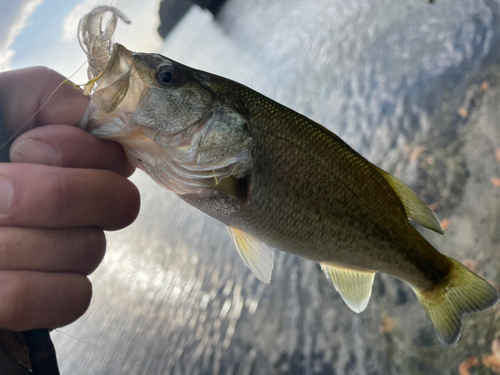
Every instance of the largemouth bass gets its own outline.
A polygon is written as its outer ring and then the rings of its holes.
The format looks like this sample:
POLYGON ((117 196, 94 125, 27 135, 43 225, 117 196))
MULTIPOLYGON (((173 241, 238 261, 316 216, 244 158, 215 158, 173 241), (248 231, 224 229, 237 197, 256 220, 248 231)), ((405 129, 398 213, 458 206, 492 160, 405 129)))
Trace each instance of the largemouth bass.
POLYGON ((228 226, 237 248, 244 262, 261 281, 269 282, 273 265, 272 247, 317 262, 350 308, 358 313, 364 310, 369 300, 375 273, 382 272, 401 279, 412 287, 442 343, 452 345, 459 339, 462 314, 486 309, 499 301, 498 293, 491 285, 455 260, 441 254, 420 235, 408 219, 439 233, 443 233, 436 216, 405 184, 369 162, 323 126, 236 82, 185 66, 159 54, 134 53, 115 43, 112 56, 92 95, 92 102, 82 122, 85 128, 97 137, 121 142, 131 163, 146 172, 162 186, 178 195, 181 199, 228 226))

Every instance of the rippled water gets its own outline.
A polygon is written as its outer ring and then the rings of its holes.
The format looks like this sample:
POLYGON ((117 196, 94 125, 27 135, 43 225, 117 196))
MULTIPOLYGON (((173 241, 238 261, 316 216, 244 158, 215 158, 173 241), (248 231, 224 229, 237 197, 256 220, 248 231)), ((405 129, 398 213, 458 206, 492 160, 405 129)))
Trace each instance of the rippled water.
MULTIPOLYGON (((495 150, 500 149, 499 110, 499 0, 440 0, 432 6, 421 0, 229 0, 216 20, 194 7, 166 41, 162 53, 183 63, 237 80, 325 125, 370 160, 406 181, 449 225, 445 237, 424 233, 440 251, 467 263, 488 279, 500 283, 498 272, 500 232, 500 189, 490 182, 492 177, 500 177, 500 163, 495 158, 495 150)), ((224 226, 207 217, 160 188, 140 172, 132 178, 141 191, 143 203, 139 218, 129 229, 109 234, 110 244, 104 263, 93 277, 95 296, 89 312, 77 322, 54 333, 62 374, 457 374, 460 363, 468 357, 491 353, 490 346, 500 326, 495 309, 466 319, 462 339, 452 348, 440 345, 408 285, 385 275, 376 277, 372 299, 366 311, 358 316, 349 310, 315 263, 277 252, 271 285, 258 282, 240 260, 224 226)))

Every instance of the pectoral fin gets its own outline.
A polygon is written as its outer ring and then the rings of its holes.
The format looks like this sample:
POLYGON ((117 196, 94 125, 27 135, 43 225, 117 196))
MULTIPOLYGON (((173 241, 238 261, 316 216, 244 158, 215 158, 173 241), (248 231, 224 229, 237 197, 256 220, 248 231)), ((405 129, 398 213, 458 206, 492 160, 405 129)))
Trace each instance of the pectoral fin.
POLYGON ((401 181, 377 167, 376 168, 379 172, 389 184, 400 199, 404 207, 407 216, 422 226, 438 233, 444 234, 438 219, 432 210, 409 188, 401 181))
POLYGON ((212 189, 219 192, 240 200, 244 200, 247 194, 248 182, 244 179, 236 179, 233 175, 228 177, 224 178, 218 182, 218 184, 212 189))
POLYGON ((366 307, 370 299, 375 272, 367 271, 365 272, 351 269, 329 264, 320 264, 323 271, 326 274, 327 278, 331 280, 335 287, 351 310, 357 313, 362 312, 366 307))
POLYGON ((245 264, 259 280, 266 283, 270 283, 273 265, 273 261, 274 255, 271 249, 265 244, 243 231, 233 227, 228 227, 230 234, 234 241, 238 251, 242 259, 245 264))

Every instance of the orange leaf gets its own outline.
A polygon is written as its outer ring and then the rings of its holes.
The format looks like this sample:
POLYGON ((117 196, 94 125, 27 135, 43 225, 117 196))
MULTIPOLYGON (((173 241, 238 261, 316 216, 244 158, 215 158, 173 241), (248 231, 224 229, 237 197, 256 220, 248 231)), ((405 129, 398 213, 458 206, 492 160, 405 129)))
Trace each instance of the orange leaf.
POLYGON ((500 374, 500 359, 494 356, 490 355, 483 355, 482 360, 483 365, 489 368, 494 372, 500 374))
POLYGON ((439 202, 436 202, 429 204, 429 208, 433 211, 434 211, 441 207, 441 204, 439 202))
POLYGON ((426 150, 426 146, 418 146, 414 148, 410 155, 409 160, 412 161, 418 158, 419 155, 426 150))
POLYGON ((449 229, 448 228, 450 224, 450 220, 448 219, 443 219, 440 223, 443 230, 449 229))
POLYGON ((459 116, 463 118, 467 118, 468 116, 468 112, 465 108, 461 107, 462 108, 459 108, 457 112, 459 116))
POLYGON ((500 178, 496 177, 492 177, 490 180, 492 184, 496 187, 500 187, 500 178))
POLYGON ((383 334, 391 333, 394 328, 395 324, 395 319, 392 317, 384 313, 382 319, 382 326, 379 327, 379 332, 383 334))
MULTIPOLYGON (((499 289, 499 285, 495 283, 496 282, 492 280, 488 280, 488 283, 492 286, 498 291, 499 289)), ((496 355, 496 356, 500 358, 500 354, 496 355)))
POLYGON ((493 340, 491 347, 492 352, 494 356, 500 359, 500 342, 497 338, 493 340))
POLYGON ((459 375, 471 375, 469 371, 468 370, 472 367, 478 364, 478 360, 477 357, 470 357, 462 362, 459 366, 459 375))
POLYGON ((463 261, 463 265, 467 267, 470 270, 474 272, 477 272, 477 268, 476 263, 474 260, 470 259, 467 259, 463 261))
POLYGON ((500 160, 500 149, 497 149, 496 152, 496 158, 499 162, 500 160))
POLYGON ((481 85, 481 89, 484 91, 488 90, 489 88, 489 83, 486 81, 484 81, 481 85))

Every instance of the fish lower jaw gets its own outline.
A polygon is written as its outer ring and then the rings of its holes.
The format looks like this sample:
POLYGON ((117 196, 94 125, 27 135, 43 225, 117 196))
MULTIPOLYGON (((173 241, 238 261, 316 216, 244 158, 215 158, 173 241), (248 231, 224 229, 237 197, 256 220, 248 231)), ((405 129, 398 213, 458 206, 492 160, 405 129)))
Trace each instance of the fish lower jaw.
POLYGON ((208 198, 217 192, 211 189, 218 185, 221 180, 234 174, 236 170, 240 171, 241 160, 226 164, 205 166, 197 164, 195 156, 191 161, 183 162, 171 154, 169 148, 155 142, 155 136, 146 128, 128 125, 125 129, 120 121, 113 121, 95 129, 92 134, 100 138, 119 142, 125 150, 129 162, 149 175, 160 185, 178 195, 189 195, 196 199, 208 198))

